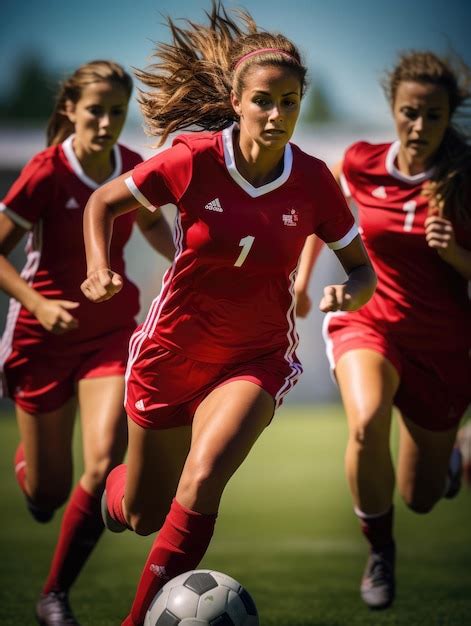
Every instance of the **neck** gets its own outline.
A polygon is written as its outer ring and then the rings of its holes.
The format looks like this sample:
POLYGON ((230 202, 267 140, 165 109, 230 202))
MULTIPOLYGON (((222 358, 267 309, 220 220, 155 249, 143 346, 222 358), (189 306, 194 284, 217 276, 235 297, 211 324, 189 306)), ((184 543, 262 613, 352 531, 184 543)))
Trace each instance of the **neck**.
POLYGON ((234 130, 233 141, 235 162, 239 172, 253 187, 260 187, 269 183, 278 178, 283 171, 284 163, 284 149, 280 151, 271 151, 261 149, 259 145, 250 140, 246 141, 241 140, 240 133, 238 130, 234 130))
POLYGON ((418 160, 411 158, 404 152, 400 149, 397 156, 397 167, 401 173, 407 176, 413 176, 425 172, 428 168, 427 163, 422 160, 418 160))
POLYGON ((114 169, 113 154, 113 150, 108 150, 97 152, 88 152, 85 150, 74 140, 73 144, 73 149, 86 175, 97 183, 102 183, 110 177, 114 169))

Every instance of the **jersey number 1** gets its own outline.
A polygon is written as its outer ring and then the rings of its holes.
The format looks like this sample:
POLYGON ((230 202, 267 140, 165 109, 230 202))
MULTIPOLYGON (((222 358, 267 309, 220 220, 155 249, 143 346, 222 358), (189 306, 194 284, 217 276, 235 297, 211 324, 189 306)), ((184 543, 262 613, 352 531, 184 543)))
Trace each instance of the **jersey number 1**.
POLYGON ((408 232, 412 230, 412 228, 415 216, 415 212, 417 204, 413 199, 409 201, 405 202, 402 208, 406 213, 403 229, 408 232))
POLYGON ((243 247, 237 259, 234 264, 234 266, 238 267, 242 266, 253 244, 255 237, 249 235, 241 239, 238 245, 243 247))

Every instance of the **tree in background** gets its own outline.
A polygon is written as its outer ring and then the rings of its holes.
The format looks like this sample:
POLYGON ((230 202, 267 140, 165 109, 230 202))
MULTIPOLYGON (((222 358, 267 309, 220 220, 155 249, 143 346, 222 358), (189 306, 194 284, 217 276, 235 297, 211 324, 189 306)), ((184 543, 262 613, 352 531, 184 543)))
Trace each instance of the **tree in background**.
POLYGON ((0 100, 0 122, 6 122, 17 121, 39 123, 47 120, 52 111, 54 94, 60 76, 48 68, 37 54, 29 52, 20 59, 16 73, 16 79, 11 89, 10 93, 4 94, 0 100))
POLYGON ((328 123, 336 120, 336 116, 329 98, 325 84, 322 80, 316 77, 313 81, 311 86, 306 96, 306 101, 303 108, 302 119, 307 124, 316 124, 316 125, 328 123))

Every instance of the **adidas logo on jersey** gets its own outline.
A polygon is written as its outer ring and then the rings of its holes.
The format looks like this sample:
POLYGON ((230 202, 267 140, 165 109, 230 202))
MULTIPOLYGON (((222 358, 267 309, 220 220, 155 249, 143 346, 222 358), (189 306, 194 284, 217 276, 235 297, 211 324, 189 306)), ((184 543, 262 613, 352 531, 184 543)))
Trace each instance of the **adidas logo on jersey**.
POLYGON ((214 200, 205 205, 205 209, 210 211, 223 212, 223 209, 220 202, 219 198, 215 198, 214 200))
POLYGON ((68 209, 76 209, 80 206, 76 199, 73 197, 71 197, 64 206, 68 209))
POLYGON ((145 409, 144 401, 141 399, 140 399, 135 402, 135 408, 140 411, 144 411, 145 409))
POLYGON ((384 186, 379 186, 381 187, 378 187, 371 192, 374 197, 381 199, 386 199, 387 195, 386 191, 384 186))

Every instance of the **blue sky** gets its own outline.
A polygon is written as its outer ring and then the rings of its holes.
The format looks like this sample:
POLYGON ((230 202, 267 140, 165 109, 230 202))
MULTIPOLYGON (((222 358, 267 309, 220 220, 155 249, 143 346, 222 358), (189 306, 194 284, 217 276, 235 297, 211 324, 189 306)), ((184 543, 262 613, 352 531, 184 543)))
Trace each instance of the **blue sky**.
MULTIPOLYGON (((471 65, 471 2, 464 0, 435 1, 413 0, 295 0, 246 0, 240 3, 226 0, 226 8, 245 6, 264 29, 282 31, 300 46, 310 70, 311 81, 321 80, 334 106, 342 119, 366 123, 385 124, 390 114, 378 82, 382 72, 393 64, 399 49, 426 48, 443 54, 450 45, 471 65)), ((0 28, 0 89, 7 94, 20 57, 27 52, 34 52, 55 69, 69 71, 82 62, 96 58, 112 58, 128 67, 144 67, 149 60, 154 40, 168 40, 167 30, 162 26, 161 13, 198 20, 203 19, 203 10, 210 7, 210 0, 77 0, 70 2, 63 0, 4 0, 0 28)), ((133 106, 131 118, 138 120, 137 107, 133 106)))

